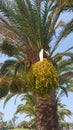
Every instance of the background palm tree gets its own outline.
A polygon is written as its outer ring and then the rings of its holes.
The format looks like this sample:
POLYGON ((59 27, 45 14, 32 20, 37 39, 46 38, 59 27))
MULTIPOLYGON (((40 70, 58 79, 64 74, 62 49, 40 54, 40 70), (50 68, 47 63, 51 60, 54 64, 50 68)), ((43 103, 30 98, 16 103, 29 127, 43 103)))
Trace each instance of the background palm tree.
POLYGON ((25 101, 25 104, 22 104, 18 105, 17 109, 15 113, 16 116, 18 113, 21 114, 25 114, 25 119, 23 121, 24 123, 26 118, 26 121, 28 116, 29 118, 29 122, 26 124, 31 127, 35 127, 36 121, 36 116, 35 103, 35 98, 31 95, 33 94, 26 94, 21 96, 21 101, 25 101))
POLYGON ((26 114, 25 118, 28 117, 29 117, 31 122, 35 124, 36 120, 36 116, 35 103, 35 99, 32 94, 26 94, 21 96, 21 101, 25 100, 26 101, 25 104, 22 104, 18 105, 17 110, 16 109, 15 115, 19 114, 18 113, 22 114, 25 113, 26 114))
MULTIPOLYGON (((9 1, 1 0, 0 3, 0 24, 1 30, 0 28, 0 33, 3 38, 3 42, 0 44, 1 52, 8 55, 9 56, 15 58, 15 59, 8 61, 5 62, 1 69, 1 77, 0 82, 1 86, 4 86, 3 89, 1 88, 1 92, 4 93, 0 96, 2 97, 6 95, 8 91, 3 91, 5 88, 15 94, 21 92, 28 92, 32 90, 32 92, 36 100, 36 130, 50 130, 55 129, 53 130, 58 130, 57 108, 56 90, 53 94, 50 94, 52 90, 48 93, 48 97, 46 97, 44 91, 41 91, 44 96, 44 98, 39 95, 41 92, 39 94, 36 91, 34 95, 34 93, 35 89, 30 89, 30 85, 25 81, 29 78, 26 79, 28 71, 30 71, 33 63, 33 67, 38 60, 39 62, 39 51, 43 48, 45 52, 46 52, 44 57, 48 60, 48 64, 50 63, 49 60, 51 61, 51 66, 55 67, 51 70, 55 70, 53 69, 56 68, 58 75, 58 79, 59 87, 63 88, 64 90, 64 84, 66 88, 72 84, 73 71, 72 73, 73 61, 73 54, 71 51, 73 48, 73 46, 62 52, 57 53, 56 50, 59 46, 61 44, 61 40, 67 37, 73 30, 73 19, 72 19, 67 23, 63 22, 65 21, 60 21, 58 22, 59 17, 62 12, 66 10, 72 10, 72 8, 73 2, 70 0, 69 2, 66 0, 67 1, 49 0, 50 1, 44 0, 46 1, 40 0, 42 1, 34 0, 30 1, 30 0, 25 1, 23 0, 19 0, 9 1), (60 31, 58 35, 57 33, 58 29, 62 26, 61 30, 60 31), (62 57, 66 56, 68 60, 66 60, 62 57), (53 45, 53 39, 55 39, 53 45), (8 89, 7 88, 8 84, 9 85, 8 89)), ((53 80, 53 74, 51 78, 47 80, 51 83, 50 80, 53 80)), ((53 85, 54 87, 53 88, 55 89, 55 85, 53 85)), ((34 87, 36 86, 32 84, 34 87)), ((46 69, 49 70, 49 68, 46 69)), ((47 90, 46 93, 48 92, 47 90)))

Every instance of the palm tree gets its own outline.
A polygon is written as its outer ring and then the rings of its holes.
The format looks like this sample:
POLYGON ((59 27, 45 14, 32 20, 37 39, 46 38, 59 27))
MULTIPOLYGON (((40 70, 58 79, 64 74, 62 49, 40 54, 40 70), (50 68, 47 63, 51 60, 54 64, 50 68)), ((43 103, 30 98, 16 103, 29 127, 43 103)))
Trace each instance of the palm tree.
POLYGON ((35 0, 31 0, 33 1, 27 0, 28 1, 23 0, 19 0, 9 1, 1 0, 0 3, 0 33, 3 38, 3 42, 0 45, 0 51, 5 54, 9 56, 14 58, 15 59, 9 61, 9 60, 5 62, 1 69, 0 87, 2 93, 1 97, 5 96, 8 92, 8 89, 15 94, 20 92, 29 92, 29 91, 34 95, 36 102, 36 130, 58 130, 57 106, 56 92, 60 86, 63 90, 65 84, 65 87, 70 86, 72 83, 73 71, 72 73, 73 54, 71 51, 73 48, 73 46, 62 52, 57 53, 56 50, 59 46, 61 44, 61 40, 67 37, 73 30, 73 19, 71 19, 67 24, 63 21, 58 21, 60 14, 66 10, 72 10, 72 6, 73 4, 72 0, 68 1, 68 0, 65 1, 61 0, 60 1, 56 0, 44 0, 46 1, 40 0, 41 1, 35 0), (39 53, 42 48, 44 51, 44 57, 43 62, 39 62, 39 53), (58 28, 61 27, 62 25, 62 28, 59 33, 60 34, 57 34, 58 28), (68 60, 66 60, 62 57, 66 56, 68 60), (7 91, 2 91, 5 90, 5 87, 7 91), (7 90, 7 88, 8 84, 9 86, 7 90), (54 41, 52 40, 55 39, 54 41))
MULTIPOLYGON (((24 99, 26 103, 24 104, 19 104, 15 113, 15 115, 19 114, 17 113, 24 114, 25 112, 26 116, 25 115, 26 121, 28 116, 29 118, 30 119, 28 123, 30 126, 30 127, 34 126, 35 128, 36 117, 35 104, 35 99, 32 94, 25 94, 21 96, 21 101, 24 101, 24 99)), ((25 120, 24 121, 25 123, 25 120)))
POLYGON ((26 101, 25 104, 19 104, 15 113, 16 116, 18 113, 23 114, 25 113, 27 115, 24 117, 30 117, 30 122, 32 122, 32 124, 35 124, 36 120, 36 116, 35 105, 35 99, 32 94, 28 93, 30 94, 25 94, 21 96, 21 101, 25 100, 26 101))
MULTIPOLYGON (((17 109, 15 113, 16 116, 18 113, 23 114, 25 113, 27 118, 27 115, 29 117, 33 117, 29 119, 31 120, 29 121, 33 122, 31 123, 35 125, 36 120, 35 105, 35 99, 32 94, 28 93, 30 94, 25 94, 21 96, 21 101, 25 100, 26 102, 27 103, 18 105, 17 109)), ((70 119, 73 114, 70 110, 67 109, 65 104, 62 104, 61 99, 64 93, 64 91, 62 91, 58 96, 57 101, 58 99, 57 107, 58 111, 57 112, 58 116, 59 124, 64 121, 65 123, 65 116, 69 117, 70 119)))

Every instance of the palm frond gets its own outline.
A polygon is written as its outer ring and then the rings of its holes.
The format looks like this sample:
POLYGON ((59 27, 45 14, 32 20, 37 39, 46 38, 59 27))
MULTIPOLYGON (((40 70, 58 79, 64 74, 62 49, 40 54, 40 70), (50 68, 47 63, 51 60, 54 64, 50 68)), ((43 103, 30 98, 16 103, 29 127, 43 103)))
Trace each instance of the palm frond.
POLYGON ((69 92, 73 92, 73 82, 71 82, 71 83, 67 85, 67 91, 69 92))
POLYGON ((10 93, 6 96, 3 106, 5 109, 6 105, 10 99, 14 96, 16 96, 12 93, 10 93))
POLYGON ((17 48, 13 46, 13 43, 8 43, 7 40, 3 40, 3 41, 0 46, 0 51, 5 54, 11 57, 17 55, 19 55, 18 52, 17 48))
POLYGON ((73 72, 71 70, 70 72, 66 72, 66 73, 60 75, 59 77, 60 79, 62 75, 62 78, 65 77, 69 76, 73 76, 73 72))
POLYGON ((73 49, 73 47, 70 47, 70 48, 66 50, 62 53, 58 53, 54 56, 52 58, 53 62, 57 64, 58 64, 58 69, 60 64, 61 66, 63 64, 64 66, 63 62, 64 63, 66 64, 64 65, 68 65, 68 61, 70 65, 73 61, 73 53, 68 51, 72 51, 73 49), (66 60, 62 59, 65 57, 69 58, 66 60))
POLYGON ((15 113, 15 115, 18 113, 22 114, 25 113, 27 114, 25 115, 30 117, 35 115, 35 111, 32 105, 31 107, 29 104, 23 104, 25 105, 22 104, 20 105, 19 105, 15 113))
POLYGON ((68 23, 67 23, 65 27, 60 34, 56 42, 55 43, 55 44, 51 52, 51 56, 53 53, 57 48, 59 44, 62 39, 63 38, 67 35, 65 34, 70 34, 67 32, 71 31, 69 30, 73 28, 73 19, 68 23))
POLYGON ((17 30, 16 27, 14 27, 14 25, 10 24, 10 22, 8 22, 8 20, 5 19, 6 18, 0 17, 0 19, 2 22, 1 22, 1 29, 0 29, 0 33, 5 36, 8 42, 8 43, 13 43, 13 46, 17 47, 19 50, 21 50, 23 53, 26 53, 26 49, 21 46, 24 45, 27 46, 28 44, 26 44, 26 42, 28 43, 27 41, 29 41, 24 37, 17 30), (20 42, 21 42, 21 45, 20 42), (22 41, 22 42, 21 41, 22 41))
POLYGON ((0 5, 3 5, 0 7, 2 12, 5 14, 0 17, 1 21, 0 24, 1 22, 1 31, 0 33, 6 37, 9 42, 11 42, 12 41, 16 47, 20 50, 20 55, 28 55, 28 56, 30 60, 32 56, 33 55, 37 55, 37 54, 39 50, 39 49, 43 48, 47 48, 48 46, 48 40, 47 38, 48 30, 47 28, 49 27, 47 18, 48 12, 48 6, 47 2, 43 4, 44 11, 41 7, 41 4, 39 8, 35 2, 34 5, 31 3, 34 3, 29 1, 29 0, 26 2, 22 0, 21 1, 19 0, 15 0, 15 1, 12 6, 12 10, 11 10, 12 12, 8 11, 10 10, 10 6, 8 6, 8 3, 3 4, 5 3, 4 2, 0 5), (29 48, 31 51, 32 55, 29 54, 29 48), (35 49, 36 51, 38 48, 38 50, 35 54, 35 49), (42 15, 41 13, 42 11, 42 15), (15 17, 14 15, 15 13, 15 17), (31 57, 29 57, 30 55, 31 57), (20 6, 21 5, 23 6, 20 6))
POLYGON ((59 74, 61 74, 63 71, 64 73, 72 70, 73 68, 73 59, 69 59, 67 60, 61 60, 59 64, 58 65, 57 69, 59 74))
MULTIPOLYGON (((59 7, 55 7, 55 10, 54 8, 53 13, 50 25, 49 30, 48 37, 48 41, 50 41, 55 32, 55 26, 61 12, 61 8, 59 7)), ((49 17, 48 16, 48 18, 49 18, 49 17)))
POLYGON ((72 11, 73 13, 73 0, 66 0, 64 6, 63 7, 63 11, 70 11, 71 12, 72 11))
POLYGON ((0 70, 0 74, 3 75, 7 73, 9 68, 10 67, 14 66, 16 64, 16 60, 12 59, 14 60, 9 60, 5 61, 0 70))
POLYGON ((64 104, 61 105, 60 103, 58 106, 58 117, 60 121, 64 121, 65 117, 66 116, 70 118, 71 118, 71 117, 73 114, 69 109, 68 110, 64 104))
POLYGON ((26 102, 30 104, 33 106, 35 104, 35 100, 33 96, 31 95, 33 94, 25 94, 23 97, 23 94, 21 99, 22 101, 24 100, 28 101, 26 102))
POLYGON ((62 86, 60 86, 60 87, 64 92, 67 97, 68 97, 68 93, 66 88, 62 86))
POLYGON ((32 94, 24 94, 26 95, 21 95, 21 101, 25 101, 25 104, 22 104, 18 105, 17 109, 15 113, 15 114, 20 113, 21 114, 25 113, 27 118, 27 116, 31 117, 35 117, 35 100, 32 94))
POLYGON ((69 5, 71 6, 68 6, 64 9, 67 10, 70 12, 73 12, 73 5, 69 5))

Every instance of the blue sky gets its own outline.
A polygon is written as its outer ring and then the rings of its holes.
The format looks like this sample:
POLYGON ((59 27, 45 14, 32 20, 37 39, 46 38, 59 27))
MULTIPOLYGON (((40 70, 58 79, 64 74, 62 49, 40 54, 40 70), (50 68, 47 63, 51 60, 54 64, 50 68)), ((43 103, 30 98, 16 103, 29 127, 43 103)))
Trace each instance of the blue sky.
MULTIPOLYGON (((20 99, 19 97, 17 101, 15 106, 14 102, 14 98, 12 98, 7 104, 4 110, 3 108, 3 104, 4 100, 1 100, 0 103, 0 112, 3 112, 4 114, 4 120, 8 121, 12 118, 14 113, 16 110, 18 104, 22 103, 24 103, 20 101, 20 99)), ((63 51, 72 46, 73 46, 73 33, 71 34, 64 40, 62 40, 62 44, 61 45, 57 51, 63 51)), ((66 107, 71 110, 73 113, 73 93, 69 93, 68 99, 65 95, 62 99, 62 103, 68 106, 66 107)), ((69 21, 72 17, 73 16, 72 13, 66 13, 68 14, 64 13, 64 15, 62 15, 61 14, 60 19, 62 19, 66 22, 68 22, 68 19, 69 21)), ((3 55, 0 55, 0 62, 4 61, 7 57, 3 55)), ((25 118, 24 117, 23 114, 19 119, 18 121, 17 119, 17 123, 25 118)), ((73 116, 71 120, 67 118, 65 119, 68 121, 72 121, 73 123, 73 116)))
MULTIPOLYGON (((4 107, 4 100, 3 98, 0 102, 0 112, 3 112, 4 113, 3 120, 8 122, 8 121, 12 119, 15 112, 17 108, 17 107, 20 103, 24 103, 26 101, 21 102, 20 100, 20 97, 18 97, 18 100, 17 98, 16 103, 14 103, 15 99, 15 97, 14 97, 10 99, 6 105, 4 109, 3 105, 4 107)), ((23 115, 19 115, 19 114, 16 116, 20 117, 16 120, 16 124, 22 121, 23 121, 23 120, 25 116, 25 114, 23 115)), ((29 118, 25 119, 28 120, 28 119, 29 118)))

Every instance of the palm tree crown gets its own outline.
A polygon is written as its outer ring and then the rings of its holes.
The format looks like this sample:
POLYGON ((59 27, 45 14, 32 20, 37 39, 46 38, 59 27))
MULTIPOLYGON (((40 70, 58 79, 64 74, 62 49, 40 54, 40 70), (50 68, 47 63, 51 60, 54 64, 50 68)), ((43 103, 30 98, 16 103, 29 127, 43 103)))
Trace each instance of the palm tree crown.
MULTIPOLYGON (((67 24, 63 21, 61 21, 57 22, 62 11, 66 9, 71 9, 72 5, 73 2, 71 1, 68 2, 67 0, 65 2, 59 1, 46 1, 48 0, 43 1, 33 0, 34 1, 26 0, 28 1, 20 0, 14 0, 13 2, 11 1, 6 1, 8 2, 2 1, 0 3, 0 12, 1 10, 0 23, 1 27, 0 32, 3 37, 3 42, 0 46, 1 50, 1 52, 16 58, 16 60, 8 62, 5 62, 6 66, 5 64, 1 70, 3 74, 3 71, 6 71, 9 69, 6 70, 7 66, 14 66, 13 68, 21 68, 19 67, 22 63, 23 68, 25 71, 29 68, 31 64, 38 61, 39 59, 39 53, 42 48, 47 52, 47 54, 45 53, 44 55, 46 58, 51 60, 54 65, 57 69, 59 74, 59 79, 61 79, 62 79, 62 82, 60 81, 60 86, 62 86, 67 79, 68 74, 69 75, 71 79, 73 73, 70 70, 73 68, 70 68, 70 64, 72 64, 72 60, 73 56, 72 52, 69 51, 73 49, 73 46, 61 53, 56 53, 56 49, 57 49, 62 39, 63 39, 68 36, 68 35, 73 29, 73 19, 70 20, 67 24), (62 26, 63 27, 58 36, 55 35, 57 35, 57 31, 60 26, 62 26), (52 45, 53 36, 56 39, 54 44, 52 45), (66 60, 63 59, 64 56, 70 57, 66 60), (65 71, 64 75, 63 73, 62 75, 62 71, 65 71), (69 69, 64 69, 68 67, 69 69), (62 61, 62 62, 59 61, 63 60, 62 61), (64 82, 63 80, 64 79, 65 79, 64 82)), ((15 70, 15 74, 17 73, 17 69, 15 70)))

